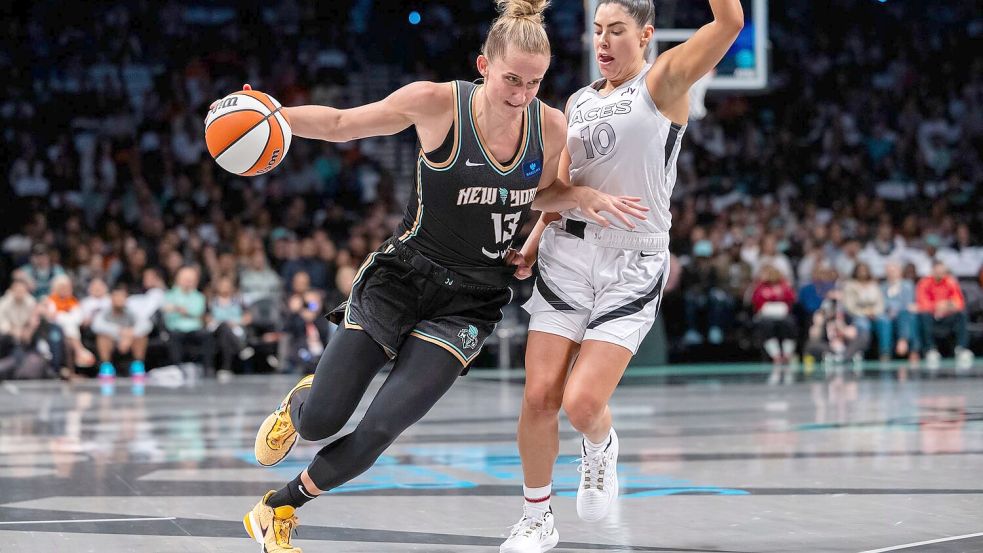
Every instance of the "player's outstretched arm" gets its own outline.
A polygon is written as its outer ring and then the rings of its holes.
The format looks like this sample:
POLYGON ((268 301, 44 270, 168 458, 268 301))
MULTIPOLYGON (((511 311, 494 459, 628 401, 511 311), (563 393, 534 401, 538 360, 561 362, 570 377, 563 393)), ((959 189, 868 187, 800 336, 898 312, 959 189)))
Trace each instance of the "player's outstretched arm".
POLYGON ((381 101, 349 109, 338 109, 326 106, 310 105, 283 108, 289 118, 293 134, 300 137, 335 142, 344 142, 369 137, 395 134, 413 125, 424 125, 431 120, 454 111, 452 83, 421 82, 409 84, 397 90, 381 101))
POLYGON ((647 78, 649 89, 656 100, 663 99, 671 101, 686 94, 689 89, 695 82, 717 66, 738 36, 744 25, 744 15, 740 0, 708 0, 715 20, 700 28, 685 42, 659 55, 655 64, 664 64, 663 70, 650 72, 647 78))

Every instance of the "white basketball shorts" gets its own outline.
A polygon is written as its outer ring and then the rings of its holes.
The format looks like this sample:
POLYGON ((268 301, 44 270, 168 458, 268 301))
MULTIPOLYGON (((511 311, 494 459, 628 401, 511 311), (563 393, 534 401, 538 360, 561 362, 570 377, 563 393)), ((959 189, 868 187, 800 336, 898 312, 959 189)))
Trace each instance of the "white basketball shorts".
POLYGON ((578 343, 588 340, 602 341, 622 346, 634 354, 653 324, 661 303, 663 291, 669 273, 668 237, 638 245, 630 233, 620 232, 607 233, 595 225, 564 220, 549 224, 541 238, 538 261, 540 275, 535 284, 533 295, 522 307, 531 315, 529 329, 561 336, 578 343), (619 237, 629 236, 629 243, 619 237), (651 245, 652 250, 640 249, 651 245))

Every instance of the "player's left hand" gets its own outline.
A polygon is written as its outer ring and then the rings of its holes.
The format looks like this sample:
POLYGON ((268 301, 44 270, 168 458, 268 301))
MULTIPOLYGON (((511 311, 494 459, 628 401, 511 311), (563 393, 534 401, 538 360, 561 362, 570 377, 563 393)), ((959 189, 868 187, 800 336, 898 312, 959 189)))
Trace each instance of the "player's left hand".
POLYGON ((615 196, 601 192, 595 189, 584 186, 579 188, 580 195, 578 201, 578 207, 583 214, 591 218, 600 226, 607 227, 612 223, 599 213, 604 212, 610 213, 631 230, 636 226, 627 215, 631 216, 639 220, 646 220, 645 212, 649 211, 649 208, 640 204, 641 198, 630 196, 615 196))
POLYGON ((536 258, 530 259, 521 251, 510 248, 506 254, 505 259, 506 264, 516 266, 515 277, 520 280, 523 280, 532 275, 532 266, 536 263, 536 258))

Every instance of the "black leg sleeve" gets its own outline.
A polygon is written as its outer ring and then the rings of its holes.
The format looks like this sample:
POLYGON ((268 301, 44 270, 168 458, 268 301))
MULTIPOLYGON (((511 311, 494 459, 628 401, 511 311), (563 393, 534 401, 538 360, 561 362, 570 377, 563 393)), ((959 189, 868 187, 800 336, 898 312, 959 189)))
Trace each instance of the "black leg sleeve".
POLYGON ((309 441, 317 441, 334 435, 347 423, 374 377, 388 361, 388 357, 382 348, 372 340, 366 332, 354 329, 339 328, 329 342, 318 363, 311 388, 298 391, 290 402, 291 418, 300 436, 309 441))
POLYGON ((319 490, 325 491, 335 488, 365 472, 403 431, 423 417, 448 390, 461 374, 462 366, 453 355, 439 346, 411 337, 402 348, 392 371, 369 407, 365 416, 353 432, 339 439, 320 450, 307 471, 319 490))

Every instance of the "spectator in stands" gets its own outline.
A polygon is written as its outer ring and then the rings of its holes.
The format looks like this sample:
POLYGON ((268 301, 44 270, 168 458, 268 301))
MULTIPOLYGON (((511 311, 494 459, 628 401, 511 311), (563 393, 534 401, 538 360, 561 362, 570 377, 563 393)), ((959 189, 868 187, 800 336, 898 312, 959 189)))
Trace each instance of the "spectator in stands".
POLYGON ((905 257, 905 249, 903 240, 895 236, 894 226, 888 221, 883 221, 878 225, 876 235, 859 254, 858 258, 868 265, 872 278, 879 279, 885 277, 886 265, 889 261, 897 261, 905 257))
POLYGON ((43 244, 36 244, 32 247, 30 261, 27 265, 20 268, 30 279, 34 284, 33 294, 36 299, 40 300, 48 296, 51 292, 52 281, 55 277, 66 274, 65 270, 59 265, 53 264, 48 247, 43 244))
POLYGON ((37 302, 30 293, 30 285, 28 281, 22 278, 15 278, 8 289, 0 299, 0 357, 6 356, 10 350, 16 347, 24 348, 33 344, 41 320, 37 302))
POLYGON ((166 286, 159 270, 155 268, 148 268, 143 271, 141 287, 139 293, 128 296, 127 305, 130 310, 139 320, 148 322, 154 327, 157 315, 163 307, 166 293, 166 286))
POLYGON ((307 274, 311 288, 323 291, 328 289, 328 279, 327 266, 318 256, 318 245, 312 237, 302 239, 297 246, 300 255, 286 262, 282 270, 282 274, 285 281, 291 281, 295 275, 302 272, 307 274))
POLYGON ((230 278, 234 282, 237 277, 239 270, 234 252, 230 249, 226 248, 215 248, 211 246, 205 246, 203 255, 208 272, 209 282, 213 285, 223 278, 230 278))
POLYGON ((738 304, 743 301, 744 294, 749 290, 754 277, 752 267, 740 257, 741 248, 739 243, 733 242, 730 247, 719 252, 714 258, 714 264, 717 274, 717 282, 727 295, 732 314, 738 304))
POLYGON ((247 265, 241 269, 239 276, 240 292, 246 305, 252 305, 261 301, 271 301, 279 304, 283 295, 283 283, 279 275, 269 267, 266 255, 262 248, 258 248, 250 254, 247 265))
POLYGON ((214 285, 214 293, 209 303, 209 329, 212 333, 219 353, 219 378, 227 378, 233 374, 233 363, 243 353, 252 350, 246 350, 247 342, 247 328, 251 322, 251 314, 247 312, 242 298, 236 289, 234 280, 228 276, 221 276, 214 285))
POLYGON ((770 266, 778 270, 787 282, 791 283, 794 279, 792 265, 787 256, 779 250, 779 240, 777 236, 773 234, 765 234, 760 241, 760 247, 756 249, 751 245, 744 248, 743 252, 744 260, 748 262, 753 268, 755 274, 759 279, 764 267, 770 266))
POLYGON ((176 283, 178 272, 186 265, 186 261, 181 252, 173 249, 169 249, 161 256, 162 262, 162 266, 165 272, 164 277, 167 282, 176 283))
POLYGON ((91 367, 96 361, 95 357, 81 342, 81 325, 83 321, 83 316, 79 300, 74 295, 72 289, 72 280, 65 274, 60 274, 52 279, 50 285, 51 293, 42 301, 42 314, 48 322, 57 325, 63 333, 66 349, 66 365, 67 371, 63 372, 63 376, 70 377, 76 375, 76 367, 91 367))
POLYGON ((905 262, 903 268, 902 273, 902 277, 906 280, 916 283, 919 279, 918 271, 915 264, 910 262, 905 262))
MULTIPOLYGON (((324 230, 316 230, 312 236, 316 246, 318 259, 324 263, 328 267, 333 266, 337 255, 337 248, 335 244, 324 230)), ((376 224, 385 225, 385 221, 380 221, 376 224)))
POLYGON ((105 281, 98 277, 92 279, 89 283, 87 290, 87 295, 81 299, 80 304, 82 312, 82 327, 89 327, 97 314, 101 311, 108 309, 111 303, 109 289, 105 281))
MULTIPOLYGON (((843 306, 852 320, 859 333, 867 334, 867 341, 869 342, 871 331, 875 320, 882 316, 884 312, 884 302, 880 286, 873 278, 869 266, 863 262, 859 262, 855 267, 852 278, 846 281, 843 287, 843 306)), ((880 351, 882 355, 889 354, 889 351, 880 351)))
POLYGON ((832 291, 814 315, 808 334, 806 353, 822 359, 828 367, 832 362, 838 364, 848 359, 853 360, 853 369, 859 375, 862 371, 862 356, 869 344, 869 335, 862 332, 854 325, 849 314, 842 308, 840 291, 832 291))
POLYGON ((834 259, 834 268, 839 275, 852 275, 855 268, 859 261, 859 254, 861 250, 861 245, 859 241, 854 239, 850 239, 845 242, 840 250, 839 254, 834 259))
POLYGON ((802 287, 799 292, 799 307, 803 316, 803 321, 806 325, 811 324, 812 316, 822 305, 830 291, 835 289, 838 276, 833 268, 829 265, 824 263, 816 266, 813 271, 809 283, 802 287))
POLYGON ((932 274, 923 278, 919 281, 915 291, 924 346, 926 350, 926 363, 929 369, 938 369, 941 357, 936 344, 936 332, 940 331, 953 336, 955 340, 956 367, 963 370, 971 368, 973 361, 973 353, 969 350, 968 323, 965 300, 957 280, 950 274, 946 265, 939 260, 932 264, 932 274))
POLYGON ((724 338, 724 328, 732 310, 728 295, 721 289, 718 280, 718 273, 713 263, 713 245, 710 240, 704 239, 694 243, 691 262, 684 268, 683 279, 688 285, 685 295, 685 306, 687 329, 683 342, 694 346, 703 343, 705 337, 711 344, 718 345, 722 343, 724 338))
MULTIPOLYGON (((808 242, 804 247, 805 252, 800 260, 796 268, 796 274, 800 288, 813 282, 814 275, 815 275, 818 267, 830 265, 830 261, 826 252, 826 242, 808 242)), ((818 303, 816 307, 818 310, 818 303)))
POLYGON ((295 234, 287 228, 281 227, 277 227, 270 232, 269 238, 271 242, 270 260, 270 264, 280 275, 284 283, 289 285, 293 277, 292 272, 290 275, 284 270, 288 262, 298 260, 300 255, 300 249, 295 234))
POLYGON ((152 322, 137 315, 128 306, 128 284, 119 281, 111 292, 109 309, 98 312, 92 322, 91 328, 96 337, 97 350, 100 363, 99 378, 110 379, 116 377, 116 369, 113 363, 113 354, 117 353, 130 357, 129 374, 135 378, 142 378, 146 373, 145 363, 149 337, 152 330, 152 322))
POLYGON ((883 315, 876 320, 876 329, 878 337, 880 358, 886 360, 891 357, 892 351, 899 356, 909 355, 909 359, 913 362, 918 361, 921 341, 918 330, 918 320, 916 316, 914 285, 911 281, 903 278, 901 264, 895 260, 885 265, 886 278, 881 287, 885 309, 883 315))
POLYGON ((116 282, 117 284, 122 283, 126 285, 129 294, 139 294, 142 290, 144 272, 148 267, 147 251, 143 248, 138 246, 132 248, 127 252, 125 266, 116 282))
POLYGON ((206 311, 206 299, 203 293, 198 290, 199 274, 197 268, 186 266, 178 270, 175 279, 175 284, 165 295, 162 310, 164 314, 164 325, 169 335, 167 341, 171 362, 177 364, 191 360, 190 349, 197 346, 201 365, 210 376, 214 371, 214 344, 211 334, 205 329, 204 318, 206 311))
POLYGON ((289 353, 287 361, 287 370, 291 372, 302 372, 306 374, 312 373, 319 357, 327 343, 329 335, 329 324, 323 316, 323 305, 321 296, 317 291, 309 290, 301 294, 294 294, 290 299, 289 309, 290 313, 285 325, 285 331, 289 338, 289 353))
MULTIPOLYGON (((71 265, 66 272, 71 278, 76 287, 80 290, 88 290, 93 279, 103 277, 105 271, 100 267, 93 266, 94 261, 90 246, 86 243, 79 243, 74 250, 71 265)), ((108 288, 106 294, 108 298, 108 288)))
POLYGON ((301 271, 294 274, 291 280, 291 284, 290 293, 287 302, 287 308, 290 313, 295 313, 299 311, 295 308, 304 304, 304 297, 306 293, 312 290, 310 279, 306 272, 301 271))
POLYGON ((938 252, 938 258, 950 269, 953 276, 959 279, 974 279, 983 265, 983 248, 978 244, 974 245, 971 238, 969 226, 964 223, 957 225, 955 241, 952 247, 944 248, 938 252))
POLYGON ((796 350, 796 328, 791 309, 795 301, 795 293, 781 272, 768 264, 761 269, 759 279, 755 285, 751 297, 758 344, 773 362, 774 368, 770 379, 771 383, 777 383, 780 378, 780 367, 791 363, 796 350))

